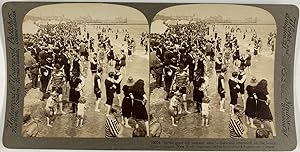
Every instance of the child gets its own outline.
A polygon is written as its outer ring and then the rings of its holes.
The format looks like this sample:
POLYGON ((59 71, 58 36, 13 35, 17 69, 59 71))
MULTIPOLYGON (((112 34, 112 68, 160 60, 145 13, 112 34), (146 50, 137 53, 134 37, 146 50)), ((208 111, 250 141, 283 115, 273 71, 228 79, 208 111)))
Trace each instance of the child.
POLYGON ((203 99, 202 106, 202 115, 203 117, 202 122, 202 126, 204 126, 208 127, 209 125, 208 126, 209 112, 209 106, 210 98, 207 96, 206 95, 203 99))
POLYGON ((48 127, 52 127, 51 123, 52 124, 54 120, 54 118, 53 120, 54 116, 54 108, 55 108, 57 103, 56 101, 58 100, 58 96, 59 94, 55 91, 53 92, 52 92, 50 96, 47 100, 46 106, 45 109, 45 114, 47 121, 47 125, 48 127))
POLYGON ((171 98, 169 108, 169 113, 171 117, 172 125, 176 127, 177 126, 179 126, 175 124, 175 119, 177 116, 179 112, 180 110, 181 112, 181 104, 180 99, 182 95, 183 94, 179 91, 177 91, 173 94, 175 95, 171 98))
POLYGON ((81 128, 83 126, 84 112, 84 111, 86 107, 85 108, 86 99, 83 97, 82 96, 79 100, 77 114, 77 120, 76 127, 78 127, 80 125, 81 128))

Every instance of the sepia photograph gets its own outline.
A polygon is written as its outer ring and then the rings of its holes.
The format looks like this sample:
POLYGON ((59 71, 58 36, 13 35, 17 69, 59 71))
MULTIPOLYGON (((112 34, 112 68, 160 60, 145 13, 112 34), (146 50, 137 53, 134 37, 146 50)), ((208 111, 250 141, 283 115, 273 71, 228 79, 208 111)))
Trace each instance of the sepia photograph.
POLYGON ((149 27, 148 22, 143 14, 136 9, 121 5, 94 3, 66 3, 64 4, 54 4, 37 7, 29 11, 24 18, 23 23, 24 59, 25 81, 25 89, 22 133, 24 137, 64 137, 87 138, 120 138, 145 137, 150 135, 149 126, 149 55, 148 51, 149 27))
POLYGON ((274 75, 276 36, 276 24, 272 15, 266 10, 256 7, 240 5, 218 4, 190 4, 170 7, 162 10, 155 16, 151 24, 150 33, 150 116, 160 124, 160 128, 154 134, 162 138, 206 138, 221 139, 228 138, 237 139, 274 138, 276 134, 274 105, 277 99, 274 99, 274 75))
POLYGON ((239 2, 222 3, 150 2, 106 2, 7 2, 2 4, 3 54, 3 83, 2 149, 29 149, 100 150, 162 150, 185 151, 259 151, 263 150, 278 151, 293 151, 297 145, 297 137, 295 124, 297 124, 295 104, 297 65, 297 44, 299 8, 296 4, 289 5, 276 3, 264 4, 257 3, 243 4, 239 2))

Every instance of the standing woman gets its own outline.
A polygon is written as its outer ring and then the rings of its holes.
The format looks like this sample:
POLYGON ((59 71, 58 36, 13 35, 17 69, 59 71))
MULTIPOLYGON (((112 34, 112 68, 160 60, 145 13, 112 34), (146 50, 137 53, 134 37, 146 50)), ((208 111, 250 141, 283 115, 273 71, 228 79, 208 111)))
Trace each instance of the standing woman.
POLYGON ((115 83, 114 76, 114 72, 110 72, 108 73, 108 77, 105 81, 106 95, 107 100, 106 102, 107 110, 106 115, 107 117, 110 113, 112 107, 114 96, 114 94, 116 87, 114 83, 115 83))
POLYGON ((140 79, 132 86, 132 90, 131 91, 134 98, 132 113, 133 117, 134 118, 138 120, 143 120, 145 123, 147 134, 148 137, 149 135, 149 129, 148 114, 146 108, 147 98, 146 94, 144 90, 144 81, 141 79, 140 79))
POLYGON ((72 102, 72 112, 75 113, 77 112, 77 107, 79 100, 80 96, 81 98, 81 93, 80 93, 84 85, 83 80, 84 79, 80 78, 80 72, 75 70, 73 70, 72 73, 72 75, 69 82, 70 86, 70 90, 69 97, 70 102, 72 102))
POLYGON ((255 94, 256 92, 257 100, 257 118, 261 120, 262 122, 261 127, 264 128, 263 122, 269 122, 269 124, 271 128, 273 136, 276 136, 275 128, 274 126, 272 113, 271 113, 269 105, 270 105, 271 98, 270 97, 267 88, 267 80, 263 79, 257 84, 257 85, 254 90, 255 94))
POLYGON ((132 99, 130 95, 130 87, 128 85, 124 85, 122 89, 124 94, 124 97, 122 103, 122 123, 126 128, 130 128, 132 127, 128 124, 128 120, 132 115, 132 99))
POLYGON ((245 112, 246 117, 247 121, 247 124, 249 124, 251 128, 258 128, 254 125, 253 120, 256 116, 256 101, 257 97, 254 91, 256 83, 257 83, 257 81, 255 77, 254 77, 252 78, 251 79, 250 83, 246 88, 246 89, 248 96, 246 103, 245 112))

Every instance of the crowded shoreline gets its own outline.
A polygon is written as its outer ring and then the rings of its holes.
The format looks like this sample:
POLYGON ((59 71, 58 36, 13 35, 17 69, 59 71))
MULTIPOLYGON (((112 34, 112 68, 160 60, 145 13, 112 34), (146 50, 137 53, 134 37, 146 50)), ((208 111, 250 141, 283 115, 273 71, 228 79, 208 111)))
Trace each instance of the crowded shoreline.
MULTIPOLYGON (((248 130, 249 138, 255 138, 255 131, 267 126, 270 137, 271 135, 276 136, 273 120, 273 104, 270 108, 264 104, 262 109, 260 103, 265 103, 254 100, 253 92, 249 88, 259 88, 254 86, 263 84, 261 89, 256 89, 257 92, 263 91, 265 95, 271 88, 271 96, 273 96, 273 89, 272 89, 274 78, 261 76, 262 72, 258 66, 264 59, 271 60, 273 64, 267 64, 271 67, 274 66, 274 62, 275 39, 276 35, 275 30, 269 29, 269 33, 261 30, 259 26, 247 25, 248 28, 238 25, 209 24, 204 22, 197 22, 181 24, 174 24, 170 25, 165 22, 166 30, 160 33, 151 34, 151 42, 150 65, 153 77, 151 81, 154 86, 150 97, 152 113, 160 113, 155 116, 160 117, 163 126, 170 126, 163 129, 162 137, 211 138, 229 138, 235 136, 243 139, 242 135, 229 135, 225 132, 231 132, 230 127, 221 128, 222 124, 227 126, 230 119, 237 118, 236 114, 240 112, 248 117, 242 116, 241 128, 248 130), (267 86, 266 79, 271 82, 271 87, 267 86), (189 128, 193 130, 191 133, 187 132, 189 128), (208 131, 212 134, 203 133, 208 131), (160 92, 164 89, 164 93, 160 92)), ((259 98, 266 98, 259 93, 259 98)))
MULTIPOLYGON (((62 136, 55 133, 52 135, 48 133, 55 131, 52 128, 66 127, 67 130, 78 130, 76 134, 66 136, 76 136, 107 137, 132 137, 135 130, 143 128, 141 132, 142 136, 149 136, 147 98, 148 90, 146 86, 148 82, 147 75, 136 75, 134 71, 140 70, 132 65, 142 60, 147 59, 147 39, 146 28, 141 27, 137 30, 133 29, 126 29, 130 26, 92 25, 77 24, 76 22, 68 22, 64 23, 40 25, 37 33, 31 34, 24 34, 25 62, 25 70, 29 79, 31 82, 27 93, 31 96, 36 96, 42 93, 35 101, 31 101, 25 96, 25 118, 30 116, 45 124, 47 127, 40 129, 39 136, 62 136), (102 124, 96 131, 99 134, 90 134, 88 128, 93 127, 99 123, 102 124), (36 106, 40 108, 46 106, 42 109, 31 109, 32 105, 36 106), (71 125, 63 124, 70 121, 71 125), (30 107, 26 106, 27 102, 30 107)), ((65 134, 63 130, 59 129, 59 133, 65 134)), ((25 120, 24 129, 28 128, 25 120)))

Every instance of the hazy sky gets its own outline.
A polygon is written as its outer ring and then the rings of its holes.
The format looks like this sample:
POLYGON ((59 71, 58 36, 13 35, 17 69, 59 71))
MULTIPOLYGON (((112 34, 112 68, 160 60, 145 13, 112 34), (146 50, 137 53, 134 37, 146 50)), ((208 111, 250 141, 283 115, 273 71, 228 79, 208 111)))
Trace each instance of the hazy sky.
POLYGON ((73 19, 77 18, 80 16, 90 16, 94 19, 100 19, 98 20, 107 19, 113 19, 117 17, 125 17, 130 20, 139 20, 146 21, 146 19, 142 13, 137 10, 136 9, 124 6, 112 4, 105 4, 89 3, 91 4, 85 3, 71 3, 67 4, 55 4, 42 6, 31 10, 27 15, 37 16, 40 17, 59 16, 63 15, 68 18, 73 19))
POLYGON ((159 14, 169 16, 190 16, 194 14, 198 17, 202 19, 204 19, 210 16, 214 16, 219 15, 223 16, 224 19, 239 20, 243 20, 246 18, 253 17, 253 18, 257 17, 259 23, 264 23, 275 24, 275 21, 272 15, 268 12, 260 8, 249 6, 238 5, 222 4, 189 4, 187 5, 181 5, 167 8, 167 9, 162 10, 159 14))

